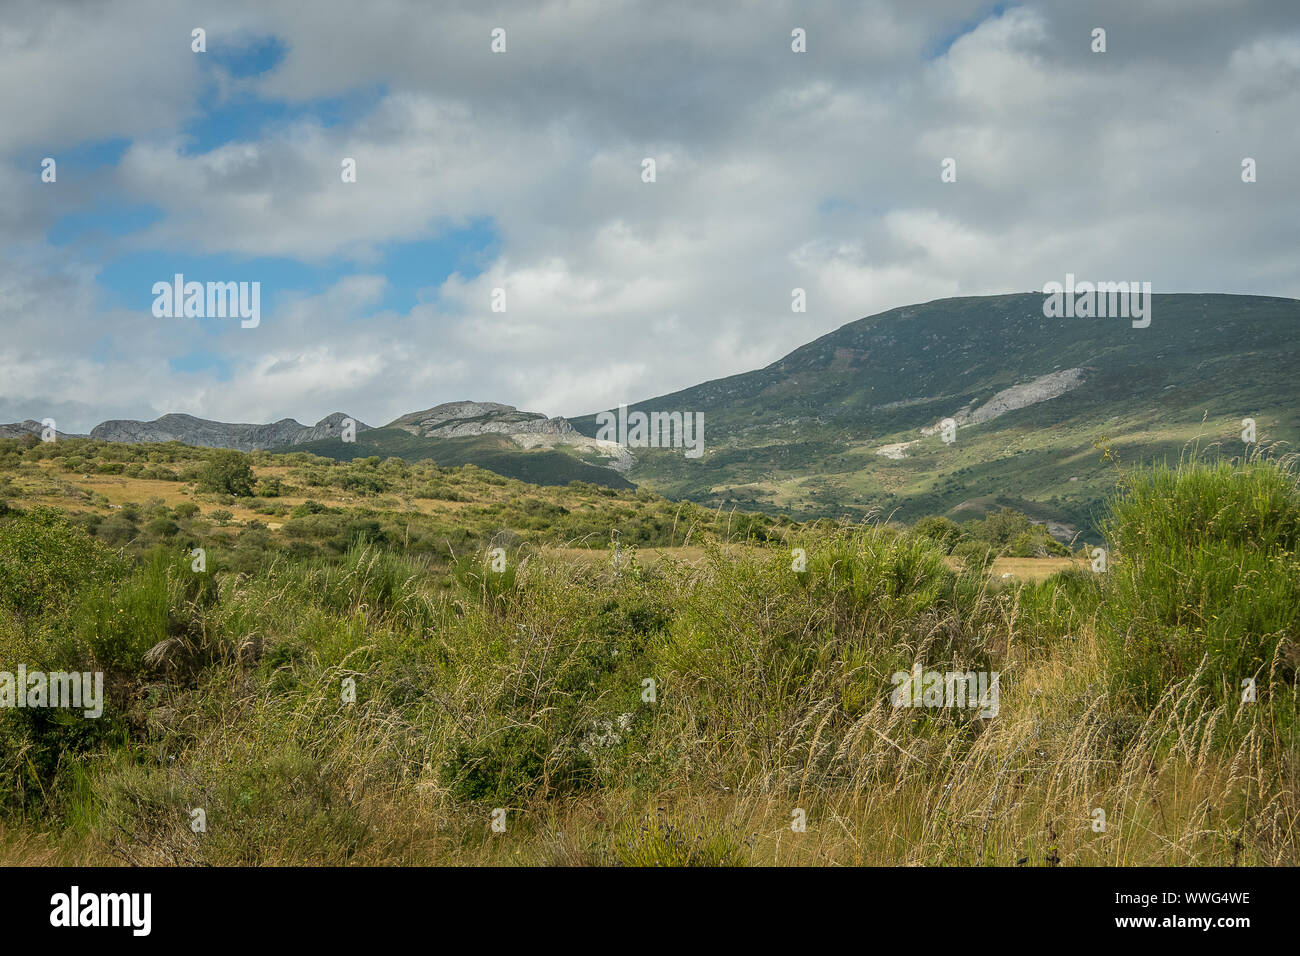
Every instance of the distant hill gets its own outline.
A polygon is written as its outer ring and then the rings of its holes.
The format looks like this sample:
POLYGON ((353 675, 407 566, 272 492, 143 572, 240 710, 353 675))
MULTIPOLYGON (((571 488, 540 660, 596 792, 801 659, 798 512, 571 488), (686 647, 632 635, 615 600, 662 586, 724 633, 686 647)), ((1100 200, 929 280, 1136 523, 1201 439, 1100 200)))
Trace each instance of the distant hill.
POLYGON ((496 403, 464 401, 443 404, 423 411, 407 414, 389 423, 389 427, 398 428, 423 437, 462 437, 492 433, 509 435, 540 434, 560 436, 573 434, 574 430, 565 418, 548 418, 540 413, 520 411, 512 406, 496 403))
POLYGON ((402 416, 384 427, 357 434, 355 443, 333 438, 307 441, 284 449, 305 451, 343 461, 373 456, 396 457, 409 461, 432 460, 444 467, 472 464, 504 476, 542 485, 563 485, 576 480, 618 489, 636 487, 621 474, 631 465, 631 455, 614 443, 596 440, 576 432, 565 418, 552 418, 499 403, 466 401, 449 403, 402 416))
MULTIPOLYGON (((137 443, 178 441, 191 446, 229 448, 243 451, 268 450, 328 438, 342 433, 344 421, 351 417, 341 412, 336 412, 322 419, 313 426, 306 426, 289 417, 270 424, 231 424, 202 419, 183 414, 168 414, 149 422, 129 420, 113 420, 104 422, 92 429, 90 437, 106 441, 137 443)), ((372 427, 353 419, 358 434, 372 427)))
MULTIPOLYGON (((374 456, 475 465, 508 477, 551 486, 578 480, 620 489, 642 484, 666 496, 805 519, 878 514, 909 520, 934 512, 967 519, 1004 505, 1023 510, 1064 538, 1093 527, 1102 496, 1114 486, 1115 472, 1097 448, 1105 445, 1125 463, 1179 459, 1190 442, 1228 456, 1243 453, 1242 419, 1253 418, 1259 442, 1300 442, 1300 300, 1237 295, 1177 294, 1153 296, 1150 327, 1134 329, 1126 318, 1045 318, 1041 293, 945 299, 898 308, 847 324, 759 370, 712 381, 630 406, 629 411, 704 413, 705 454, 693 460, 677 449, 627 448, 599 438, 595 414, 567 421, 493 402, 453 402, 401 416, 380 429, 357 422, 356 442, 341 441, 341 411, 309 427, 289 418, 266 425, 226 424, 173 413, 150 422, 110 421, 93 428, 90 437, 119 442, 167 442, 245 450, 305 451, 342 460, 374 456), (947 442, 940 423, 947 418, 955 427, 947 442)), ((40 433, 39 422, 0 425, 0 437, 40 433)))
MULTIPOLYGON (((350 416, 338 411, 309 427, 289 418, 268 424, 224 423, 173 412, 152 421, 111 420, 94 427, 89 438, 133 444, 176 441, 190 446, 228 448, 244 451, 304 451, 345 461, 377 455, 413 461, 433 459, 442 466, 473 464, 507 477, 543 485, 563 485, 576 480, 618 489, 636 487, 621 475, 631 464, 631 455, 614 443, 594 440, 575 431, 564 418, 553 418, 498 403, 465 401, 444 404, 402 416, 380 429, 355 420, 355 441, 344 441, 344 423, 350 416)), ((28 421, 0 426, 0 437, 40 436, 41 423, 28 421)))
MULTIPOLYGON (((736 375, 637 403, 628 410, 704 412, 706 453, 690 461, 678 451, 633 448, 632 480, 673 497, 811 517, 878 512, 909 519, 933 512, 969 518, 998 505, 1016 506, 1067 533, 1091 524, 1101 496, 1115 482, 1095 443, 1108 440, 1124 462, 1179 458, 1187 441, 1220 442, 1224 454, 1241 454, 1242 418, 1254 418, 1260 440, 1300 441, 1300 301, 1256 296, 1180 294, 1153 296, 1151 326, 1136 329, 1124 318, 1045 318, 1041 293, 946 299, 899 308, 847 324, 757 371, 736 375), (954 443, 943 442, 938 423, 949 416, 958 424, 954 443)), ((595 436, 595 416, 572 419, 575 430, 595 436)))
MULTIPOLYGON (((22 438, 28 434, 38 438, 42 437, 45 427, 42 423, 34 420, 29 419, 21 422, 0 424, 0 438, 22 438)), ((88 436, 58 431, 56 427, 55 436, 60 439, 67 438, 80 438, 88 436)))
POLYGON ((636 487, 618 472, 602 464, 585 461, 575 447, 562 444, 532 449, 522 447, 507 435, 492 432, 451 438, 426 438, 391 425, 358 433, 355 442, 327 439, 277 449, 286 452, 301 451, 345 461, 374 456, 400 458, 409 462, 431 460, 443 467, 472 464, 503 476, 539 485, 564 485, 576 480, 617 489, 626 489, 636 487))

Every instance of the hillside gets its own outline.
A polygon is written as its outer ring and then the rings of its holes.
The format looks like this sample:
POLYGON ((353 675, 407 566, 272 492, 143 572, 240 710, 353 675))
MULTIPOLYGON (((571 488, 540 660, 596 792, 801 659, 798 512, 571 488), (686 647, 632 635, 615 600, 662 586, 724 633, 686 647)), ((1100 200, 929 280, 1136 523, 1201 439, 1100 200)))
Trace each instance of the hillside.
MULTIPOLYGON (((1300 301, 1249 295, 1154 295, 1150 327, 1133 329, 1127 319, 1045 319, 1042 293, 947 299, 900 308, 849 323, 759 370, 706 383, 631 405, 630 410, 703 411, 707 424, 705 456, 689 461, 678 452, 639 448, 629 478, 668 496, 811 517, 883 511, 907 520, 929 513, 970 516, 1000 505, 1018 507, 1068 533, 1094 526, 1101 498, 1115 482, 1097 444, 1105 444, 1124 461, 1177 460, 1186 442, 1219 443, 1227 456, 1242 452, 1241 419, 1255 418, 1259 441, 1300 440, 1300 301), (954 443, 944 443, 936 425, 947 416, 959 424, 954 443)), ((595 416, 571 420, 578 432, 596 435, 595 416)))
MULTIPOLYGON (((690 530, 716 529, 735 539, 765 538, 769 529, 791 526, 789 521, 759 514, 719 514, 627 486, 618 489, 581 481, 556 483, 518 481, 470 463, 407 462, 398 457, 360 456, 347 460, 304 453, 259 452, 248 454, 168 443, 122 444, 82 438, 43 442, 0 438, 0 516, 12 509, 57 508, 105 544, 134 551, 157 547, 214 547, 217 562, 249 571, 260 554, 336 556, 359 542, 392 547, 439 562, 494 541, 512 547, 526 543, 546 547, 608 549, 615 540, 626 546, 681 546, 690 530)), ((509 444, 500 436, 447 440, 447 447, 476 442, 509 444)), ((547 455, 534 454, 530 460, 545 463, 547 455)))
POLYGON ((399 427, 387 426, 357 434, 355 442, 346 443, 338 439, 325 439, 287 447, 284 451, 299 451, 343 461, 373 456, 401 458, 409 462, 429 460, 448 466, 472 464, 505 477, 539 485, 565 485, 572 481, 584 481, 611 488, 631 489, 635 486, 618 472, 600 463, 605 459, 597 457, 585 461, 577 446, 562 443, 546 444, 538 448, 526 448, 506 434, 488 433, 442 438, 421 436, 399 427))
MULTIPOLYGON (((304 452, 340 461, 377 456, 401 458, 409 462, 432 460, 447 466, 472 464, 508 478, 539 485, 566 485, 574 480, 627 490, 635 486, 621 475, 632 465, 632 456, 616 443, 592 439, 575 431, 564 418, 551 418, 498 403, 465 401, 448 403, 402 416, 378 430, 339 411, 308 427, 289 417, 269 424, 225 423, 172 412, 151 421, 109 420, 94 427, 89 436, 57 433, 59 439, 90 437, 98 441, 125 444, 157 444, 174 442, 193 447, 231 449, 244 452, 265 451, 304 452), (345 430, 349 420, 355 424, 355 434, 345 430)), ((43 429, 39 421, 0 424, 0 438, 40 437, 43 429)))
MULTIPOLYGON (((174 441, 200 447, 228 448, 243 451, 252 451, 275 448, 319 440, 342 433, 344 424, 351 417, 342 412, 336 412, 318 421, 314 426, 306 426, 289 417, 269 424, 226 423, 197 418, 191 415, 171 413, 149 422, 130 420, 109 420, 98 425, 90 432, 90 437, 104 441, 127 443, 156 443, 174 441)), ((370 426, 351 418, 358 433, 368 430, 370 426)))
MULTIPOLYGON (((908 521, 933 513, 966 520, 1006 506, 1023 510, 1064 539, 1096 533, 1100 501, 1114 485, 1112 462, 1177 461, 1188 442, 1231 456, 1241 454, 1243 418, 1254 419, 1258 443, 1300 441, 1300 387, 1294 372, 1300 365, 1300 301, 1256 296, 1175 294, 1153 296, 1151 326, 1135 329, 1123 318, 1046 318, 1041 293, 943 299, 892 310, 847 324, 760 370, 720 379, 631 405, 628 411, 701 412, 706 423, 704 457, 688 459, 679 450, 631 447, 599 439, 595 414, 570 421, 493 402, 452 402, 404 415, 377 429, 358 422, 355 442, 342 440, 340 412, 307 427, 290 418, 266 425, 226 424, 173 413, 150 422, 110 420, 93 428, 91 438, 128 443, 180 442, 194 446, 305 452, 342 461, 375 456, 450 466, 473 464, 508 478, 547 486, 582 481, 620 490, 643 485, 667 497, 809 519, 882 513, 908 521), (938 425, 952 418, 956 432, 946 442, 938 425)), ((0 438, 40 432, 39 422, 0 426, 0 438)))

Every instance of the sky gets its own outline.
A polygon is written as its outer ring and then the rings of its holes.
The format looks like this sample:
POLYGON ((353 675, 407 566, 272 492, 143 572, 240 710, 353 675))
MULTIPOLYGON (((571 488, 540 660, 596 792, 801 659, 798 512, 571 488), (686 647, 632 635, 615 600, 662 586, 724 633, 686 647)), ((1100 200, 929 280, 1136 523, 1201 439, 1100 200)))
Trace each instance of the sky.
POLYGON ((341 410, 373 425, 450 400, 492 401, 572 417, 767 365, 802 344, 865 315, 942 297, 1031 291, 1064 279, 1151 281, 1154 291, 1300 296, 1300 6, 1292 0, 1104 0, 989 4, 951 0, 917 3, 652 0, 648 2, 187 2, 183 0, 0 2, 0 422, 52 417, 62 432, 85 432, 101 420, 179 412, 226 421, 315 420, 341 410), (255 328, 224 317, 155 317, 153 286, 180 273, 190 282, 260 282, 261 320, 255 328), (793 289, 805 290, 806 312, 791 311, 793 289), (1256 182, 1242 182, 1243 159, 1254 159, 1256 182), (343 182, 343 159, 355 159, 355 182, 343 182), (493 30, 504 30, 505 52, 493 51, 493 30))

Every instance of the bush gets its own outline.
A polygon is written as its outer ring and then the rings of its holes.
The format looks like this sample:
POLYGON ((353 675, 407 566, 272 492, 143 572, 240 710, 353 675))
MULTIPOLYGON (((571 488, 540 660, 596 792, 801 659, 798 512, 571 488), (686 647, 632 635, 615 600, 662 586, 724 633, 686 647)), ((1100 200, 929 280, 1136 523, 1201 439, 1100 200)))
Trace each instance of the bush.
POLYGON ((0 518, 0 604, 22 615, 34 615, 53 605, 65 602, 75 593, 100 581, 115 578, 124 571, 124 565, 114 554, 90 537, 85 530, 71 523, 67 516, 52 509, 36 508, 24 513, 15 512, 0 518))
POLYGON ((165 517, 159 517, 149 522, 145 527, 145 531, 151 536, 155 538, 170 538, 176 535, 180 530, 178 525, 170 519, 165 517))
POLYGON ((123 514, 119 513, 108 516, 96 527, 96 536, 109 545, 119 547, 127 544, 137 536, 138 532, 134 523, 123 514))
POLYGON ((253 474, 246 455, 235 450, 219 449, 213 453, 200 472, 199 483, 199 490, 207 492, 232 495, 238 497, 247 497, 253 494, 253 474))
POLYGON ((1133 474, 1110 504, 1111 516, 1102 527, 1111 551, 1102 603, 1103 633, 1113 671, 1122 689, 1144 707, 1154 704, 1170 683, 1197 675, 1203 690, 1214 702, 1235 708, 1242 704, 1242 681, 1256 679, 1263 699, 1274 677, 1294 683, 1300 625, 1300 562, 1295 554, 1300 538, 1300 496, 1294 471, 1278 462, 1262 460, 1241 465, 1185 463, 1175 471, 1160 469, 1133 474))
POLYGON ((964 539, 954 545, 951 552, 954 557, 960 560, 964 569, 969 572, 980 572, 988 569, 996 556, 996 547, 988 542, 970 539, 964 539))
POLYGON ((949 554, 962 533, 960 526, 947 517, 939 516, 928 516, 920 519, 913 526, 913 532, 918 535, 930 538, 942 547, 949 554))
POLYGON ((217 585, 211 574, 192 571, 189 555, 176 556, 160 550, 152 553, 145 563, 129 576, 81 593, 71 613, 72 629, 98 665, 113 672, 138 675, 154 670, 193 669, 192 657, 212 651, 203 623, 203 612, 217 603, 217 585))

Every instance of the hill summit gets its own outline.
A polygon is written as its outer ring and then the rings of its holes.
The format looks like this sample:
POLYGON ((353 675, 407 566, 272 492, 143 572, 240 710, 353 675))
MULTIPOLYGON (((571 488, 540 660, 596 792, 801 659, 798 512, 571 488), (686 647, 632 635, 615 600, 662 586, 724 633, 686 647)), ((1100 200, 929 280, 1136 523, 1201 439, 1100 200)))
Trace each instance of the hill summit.
MULTIPOLYGON (((269 450, 342 435, 344 420, 352 417, 336 411, 310 427, 289 418, 268 424, 223 423, 183 414, 166 414, 152 421, 112 420, 101 423, 91 431, 90 437, 106 441, 129 443, 142 443, 178 441, 191 446, 229 448, 242 451, 269 450)), ((352 418, 359 433, 372 427, 352 418)))

